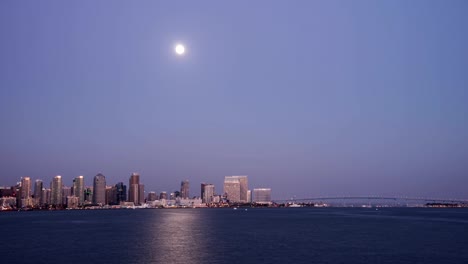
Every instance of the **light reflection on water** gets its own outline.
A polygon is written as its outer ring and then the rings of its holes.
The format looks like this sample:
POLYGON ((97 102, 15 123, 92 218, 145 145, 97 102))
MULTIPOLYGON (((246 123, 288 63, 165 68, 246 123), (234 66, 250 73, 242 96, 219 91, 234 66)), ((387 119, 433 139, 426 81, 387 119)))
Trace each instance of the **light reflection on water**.
POLYGON ((195 211, 190 209, 184 210, 164 210, 159 214, 157 219, 151 220, 151 224, 146 226, 148 236, 151 236, 151 245, 148 245, 152 252, 152 263, 191 263, 195 264, 202 263, 209 253, 202 247, 203 235, 202 229, 203 223, 199 214, 195 211))

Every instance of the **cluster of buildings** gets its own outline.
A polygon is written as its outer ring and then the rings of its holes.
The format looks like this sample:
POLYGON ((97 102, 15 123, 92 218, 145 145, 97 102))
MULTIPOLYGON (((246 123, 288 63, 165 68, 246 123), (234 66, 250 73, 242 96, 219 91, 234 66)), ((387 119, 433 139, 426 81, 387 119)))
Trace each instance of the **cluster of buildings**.
POLYGON ((54 177, 50 183, 50 188, 46 188, 43 181, 38 179, 33 183, 30 177, 22 177, 20 182, 13 186, 0 187, 0 206, 2 210, 37 208, 44 209, 74 209, 86 207, 94 208, 108 207, 112 208, 133 207, 151 208, 164 207, 223 207, 241 204, 249 204, 271 205, 271 188, 257 188, 252 190, 248 189, 248 176, 225 176, 223 194, 216 194, 214 184, 201 183, 200 196, 190 197, 190 184, 188 180, 183 180, 180 187, 180 191, 156 193, 152 191, 145 194, 145 185, 140 182, 140 174, 132 173, 129 179, 128 186, 121 181, 114 185, 108 185, 106 177, 100 173, 93 177, 93 186, 85 186, 83 175, 74 178, 71 187, 65 186, 60 175, 54 177))

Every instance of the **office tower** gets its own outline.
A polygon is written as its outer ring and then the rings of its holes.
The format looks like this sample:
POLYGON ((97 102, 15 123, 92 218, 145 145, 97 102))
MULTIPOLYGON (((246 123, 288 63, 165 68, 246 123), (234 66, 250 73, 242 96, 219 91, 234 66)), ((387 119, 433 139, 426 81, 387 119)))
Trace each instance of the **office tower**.
POLYGON ((252 202, 252 194, 251 190, 248 190, 247 193, 247 202, 250 203, 252 202))
POLYGON ((215 193, 215 189, 213 184, 209 184, 203 183, 201 185, 201 194, 202 202, 205 203, 211 203, 213 202, 213 198, 215 193))
POLYGON ((141 206, 141 204, 145 203, 145 195, 144 186, 143 184, 139 184, 139 200, 138 202, 141 206))
POLYGON ((269 188, 255 188, 254 190, 253 188, 252 202, 255 203, 271 203, 271 189, 269 188))
POLYGON ((116 187, 114 186, 106 186, 105 191, 105 203, 111 205, 113 205, 117 204, 116 199, 116 187))
POLYGON ((100 173, 94 177, 93 192, 93 204, 99 205, 105 205, 106 201, 106 181, 105 176, 100 173))
POLYGON ((85 194, 84 196, 85 200, 85 204, 92 204, 93 200, 93 187, 91 186, 87 187, 85 187, 85 194))
POLYGON ((85 192, 84 187, 85 189, 84 182, 84 177, 82 176, 77 176, 73 181, 73 190, 72 195, 78 197, 78 205, 83 205, 85 200, 85 192))
POLYGON ((43 185, 43 181, 38 179, 35 181, 34 190, 34 197, 35 205, 39 205, 41 204, 41 200, 43 185))
POLYGON ((71 187, 63 186, 62 187, 62 204, 67 204, 67 197, 72 195, 71 191, 71 187))
POLYGON ((159 198, 160 200, 165 199, 167 199, 167 193, 164 191, 160 193, 160 197, 159 198))
POLYGON ((30 177, 22 177, 21 180, 19 201, 19 206, 21 207, 25 207, 30 205, 28 201, 30 200, 31 194, 31 181, 30 177))
POLYGON ((127 200, 126 193, 127 193, 126 186, 122 183, 124 182, 120 182, 115 185, 116 189, 116 200, 117 204, 121 204, 119 203, 124 202, 127 200))
POLYGON ((51 194, 50 203, 51 205, 60 206, 62 205, 62 179, 60 175, 58 175, 54 177, 51 183, 51 194))
POLYGON ((185 180, 181 182, 180 193, 181 198, 186 199, 190 198, 189 197, 189 181, 187 180, 185 180))
POLYGON ((231 202, 247 202, 248 181, 247 176, 225 176, 224 187, 224 192, 227 196, 227 199, 231 202))
POLYGON ((148 202, 157 200, 157 196, 155 192, 149 192, 147 199, 148 202))
POLYGON ((133 202, 135 205, 139 204, 139 200, 140 196, 139 194, 140 176, 138 173, 132 173, 129 180, 129 193, 128 198, 129 202, 133 202))
POLYGON ((42 191, 40 205, 42 206, 46 205, 50 205, 51 203, 51 189, 49 189, 43 188, 42 191))

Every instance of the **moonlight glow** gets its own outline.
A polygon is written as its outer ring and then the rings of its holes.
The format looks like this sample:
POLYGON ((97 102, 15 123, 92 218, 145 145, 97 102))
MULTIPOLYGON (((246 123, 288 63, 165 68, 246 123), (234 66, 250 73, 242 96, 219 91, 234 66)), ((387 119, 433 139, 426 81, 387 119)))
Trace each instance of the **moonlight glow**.
POLYGON ((175 52, 179 55, 183 55, 185 52, 185 47, 181 44, 177 44, 175 48, 175 52))

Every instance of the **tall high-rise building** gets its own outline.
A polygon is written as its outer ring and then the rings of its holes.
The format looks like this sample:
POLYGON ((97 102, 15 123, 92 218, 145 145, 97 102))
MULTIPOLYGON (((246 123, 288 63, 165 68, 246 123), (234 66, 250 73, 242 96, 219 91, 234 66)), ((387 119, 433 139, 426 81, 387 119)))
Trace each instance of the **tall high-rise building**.
POLYGON ((72 195, 78 197, 78 205, 83 205, 85 200, 85 194, 84 177, 82 176, 78 176, 73 180, 73 184, 72 195))
POLYGON ((104 205, 106 202, 106 181, 105 176, 100 173, 94 177, 93 192, 93 204, 99 204, 104 205))
POLYGON ((180 192, 181 198, 186 199, 190 198, 189 193, 189 181, 187 180, 185 180, 181 182, 180 192))
POLYGON ((227 198, 230 202, 247 202, 248 200, 247 196, 248 186, 248 181, 247 176, 225 176, 224 185, 224 193, 226 194, 227 198))
POLYGON ((106 191, 105 189, 106 195, 106 204, 113 205, 119 204, 117 203, 116 188, 117 190, 116 186, 106 186, 106 191))
POLYGON ((165 199, 167 199, 167 192, 163 191, 162 193, 161 191, 159 198, 160 200, 165 199))
POLYGON ((30 177, 22 177, 21 180, 20 194, 19 201, 19 205, 20 207, 24 207, 30 205, 28 202, 30 200, 31 196, 31 181, 30 177))
POLYGON ((140 179, 140 175, 137 173, 132 173, 129 180, 129 188, 128 201, 131 202, 132 202, 137 205, 138 204, 140 204, 139 197, 140 199, 139 191, 140 179))
POLYGON ((271 203, 271 188, 255 188, 254 190, 253 188, 252 198, 252 202, 255 203, 271 203))
POLYGON ((41 204, 42 191, 43 187, 43 181, 39 179, 38 178, 35 182, 34 189, 34 195, 35 205, 37 205, 41 204))
POLYGON ((51 203, 51 189, 49 189, 43 188, 42 191, 40 205, 42 206, 46 205, 50 205, 51 203))
POLYGON ((115 185, 116 189, 116 200, 117 204, 121 204, 119 203, 124 202, 128 199, 127 198, 126 192, 127 194, 126 186, 122 183, 124 182, 120 182, 115 185))
POLYGON ((62 204, 67 204, 67 197, 72 195, 71 188, 72 187, 62 186, 62 204))
POLYGON ((211 203, 213 202, 213 198, 215 194, 215 188, 213 184, 209 184, 203 183, 201 185, 201 194, 202 202, 205 203, 211 203))
POLYGON ((85 204, 92 204, 93 200, 93 187, 91 186, 87 186, 89 187, 85 187, 85 193, 84 197, 85 201, 85 204))
POLYGON ((137 185, 139 186, 138 193, 139 193, 138 202, 140 205, 144 203, 145 203, 145 196, 144 185, 142 184, 137 185))
POLYGON ((62 179, 60 175, 58 175, 54 177, 51 183, 51 192, 50 203, 51 205, 60 206, 62 205, 62 179))

